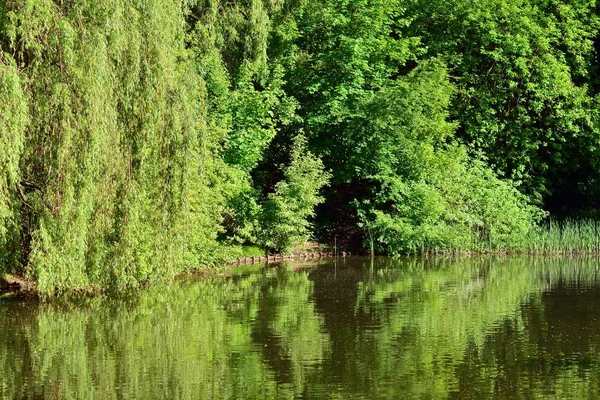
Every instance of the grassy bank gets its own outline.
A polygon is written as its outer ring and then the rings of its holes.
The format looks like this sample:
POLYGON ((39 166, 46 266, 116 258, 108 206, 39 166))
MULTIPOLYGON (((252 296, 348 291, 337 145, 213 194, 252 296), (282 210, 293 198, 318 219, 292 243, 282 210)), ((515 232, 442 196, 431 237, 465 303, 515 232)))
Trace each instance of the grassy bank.
POLYGON ((482 235, 475 231, 471 236, 470 240, 458 241, 446 247, 426 246, 411 249, 407 254, 416 256, 420 254, 431 255, 454 255, 458 256, 484 254, 572 255, 583 254, 600 255, 600 221, 592 219, 551 219, 531 228, 528 233, 520 235, 512 241, 510 248, 498 244, 505 244, 506 241, 488 233, 482 235))
POLYGON ((588 219, 579 220, 571 219, 566 219, 561 221, 551 220, 532 231, 527 244, 526 251, 535 254, 539 253, 562 254, 576 254, 580 253, 595 254, 600 254, 600 221, 588 219))

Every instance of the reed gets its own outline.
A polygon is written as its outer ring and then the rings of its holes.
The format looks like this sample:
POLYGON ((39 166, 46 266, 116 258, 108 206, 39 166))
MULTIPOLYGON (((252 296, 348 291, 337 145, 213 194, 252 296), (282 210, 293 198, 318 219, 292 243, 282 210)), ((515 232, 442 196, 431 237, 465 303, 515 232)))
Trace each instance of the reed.
POLYGON ((486 232, 482 236, 481 232, 473 231, 470 236, 462 236, 445 244, 420 243, 420 246, 413 245, 407 255, 431 255, 460 256, 480 254, 506 254, 557 255, 600 254, 600 220, 590 219, 571 219, 550 219, 532 228, 521 236, 516 236, 509 242, 503 237, 491 232, 486 232))
POLYGON ((565 254, 600 253, 600 221, 589 219, 566 219, 561 221, 551 220, 532 230, 526 243, 526 251, 532 254, 565 254))

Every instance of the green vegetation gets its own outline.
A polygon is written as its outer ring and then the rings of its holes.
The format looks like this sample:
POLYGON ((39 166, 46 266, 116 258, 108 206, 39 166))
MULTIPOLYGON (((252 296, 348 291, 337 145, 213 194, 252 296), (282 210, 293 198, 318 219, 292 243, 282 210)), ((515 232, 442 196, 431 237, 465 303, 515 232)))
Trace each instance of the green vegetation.
POLYGON ((412 20, 408 30, 411 35, 417 35, 428 56, 441 57, 447 61, 454 77, 457 95, 451 109, 452 115, 460 124, 456 134, 477 153, 481 152, 495 170, 518 182, 521 190, 538 203, 557 211, 564 207, 598 206, 598 110, 599 90, 598 59, 600 18, 596 1, 585 0, 568 1, 508 0, 488 0, 475 3, 461 0, 451 0, 443 3, 414 0, 406 4, 412 20))
POLYGON ((319 190, 328 182, 329 176, 324 170, 321 160, 317 159, 307 150, 304 137, 297 137, 292 146, 289 165, 284 171, 284 179, 276 184, 274 192, 269 194, 263 205, 259 221, 259 239, 266 247, 285 252, 290 252, 295 244, 306 242, 309 238, 309 225, 307 218, 313 216, 315 206, 323 201, 318 194, 319 190))
POLYGON ((529 248, 528 249, 530 253, 578 254, 582 253, 595 254, 600 253, 600 223, 595 220, 571 220, 567 219, 562 221, 556 221, 552 220, 545 224, 533 230, 528 241, 529 248))
POLYGON ((240 249, 240 257, 265 256, 264 255, 264 250, 261 248, 257 246, 242 246, 238 249, 240 249))
POLYGON ((33 280, 43 294, 75 289, 126 287, 172 277, 180 272, 213 265, 240 253, 240 246, 259 246, 263 252, 287 252, 310 237, 355 252, 368 250, 388 254, 458 251, 501 251, 557 248, 557 244, 530 244, 547 212, 562 214, 600 208, 599 97, 598 58, 600 20, 592 1, 492 0, 474 4, 464 0, 435 4, 419 0, 202 0, 118 0, 66 2, 55 0, 0 1, 0 270, 33 280))

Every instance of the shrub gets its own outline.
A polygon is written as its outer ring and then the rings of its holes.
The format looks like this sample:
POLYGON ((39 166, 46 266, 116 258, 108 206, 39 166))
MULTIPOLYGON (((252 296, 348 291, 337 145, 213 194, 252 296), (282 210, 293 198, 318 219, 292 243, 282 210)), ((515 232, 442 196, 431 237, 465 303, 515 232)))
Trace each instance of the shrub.
POLYGON ((363 204, 361 214, 363 224, 374 237, 379 249, 391 254, 456 251, 516 250, 525 248, 528 236, 534 227, 544 216, 543 212, 529 203, 526 197, 519 192, 511 181, 499 179, 490 168, 479 161, 470 161, 461 147, 452 147, 445 150, 431 151, 426 163, 427 167, 418 180, 387 182, 387 208, 363 204))
POLYGON ((284 171, 285 179, 277 183, 274 192, 270 194, 262 205, 260 217, 260 224, 257 235, 261 243, 265 248, 283 252, 289 252, 295 244, 308 240, 311 225, 308 219, 314 215, 314 207, 324 200, 319 194, 320 189, 329 182, 329 174, 324 169, 321 160, 308 151, 306 145, 306 139, 302 136, 297 136, 293 145, 290 164, 284 171))

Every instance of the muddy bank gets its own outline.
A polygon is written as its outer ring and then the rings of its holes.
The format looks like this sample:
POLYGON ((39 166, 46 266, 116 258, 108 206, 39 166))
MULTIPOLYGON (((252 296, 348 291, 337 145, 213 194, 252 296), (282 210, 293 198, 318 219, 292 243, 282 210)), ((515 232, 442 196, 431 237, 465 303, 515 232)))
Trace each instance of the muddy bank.
MULTIPOLYGON (((287 255, 280 254, 261 256, 251 256, 238 258, 228 263, 228 265, 248 265, 260 263, 276 263, 284 261, 293 261, 312 260, 335 257, 335 253, 331 251, 319 251, 317 252, 306 252, 294 253, 287 255)), ((340 252, 337 256, 344 257, 351 255, 346 252, 340 252)))
POLYGON ((6 275, 0 276, 0 297, 3 297, 15 295, 31 296, 35 294, 36 291, 34 283, 26 280, 20 277, 8 274, 4 274, 6 275))

